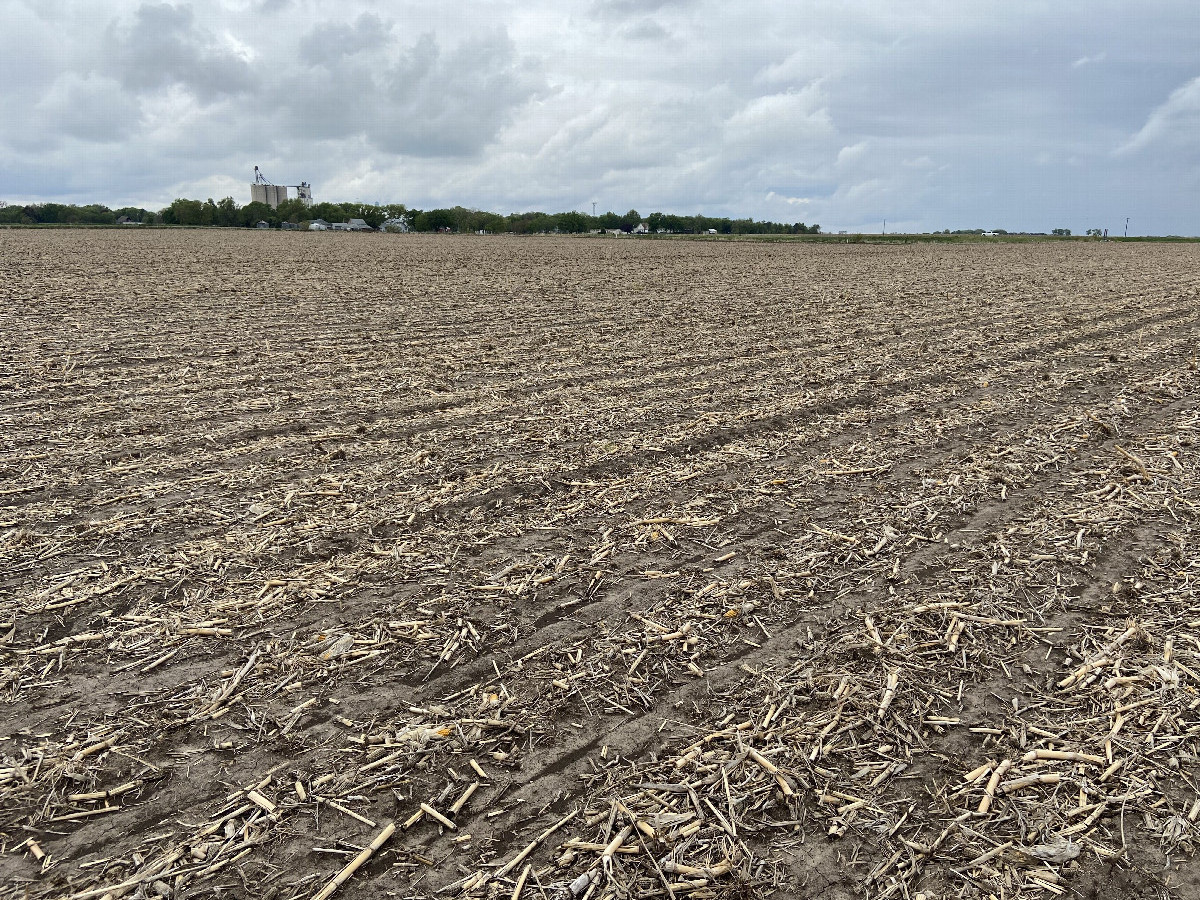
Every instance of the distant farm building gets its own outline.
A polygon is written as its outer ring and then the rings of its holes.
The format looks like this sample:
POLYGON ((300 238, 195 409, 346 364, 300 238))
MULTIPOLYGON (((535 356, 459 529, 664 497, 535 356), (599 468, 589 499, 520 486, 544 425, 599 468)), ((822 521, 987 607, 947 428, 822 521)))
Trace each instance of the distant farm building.
POLYGON ((258 166, 254 166, 255 179, 251 186, 251 202, 259 202, 267 205, 274 209, 284 202, 288 200, 288 187, 295 187, 297 192, 297 198, 307 206, 311 205, 313 201, 312 186, 306 182, 291 186, 277 185, 270 182, 261 171, 258 166))
POLYGON ((288 199, 286 187, 263 183, 253 183, 251 187, 251 201, 266 204, 272 208, 276 208, 288 199))
POLYGON ((319 219, 312 220, 309 225, 309 229, 314 231, 327 230, 330 228, 330 223, 320 217, 319 219))

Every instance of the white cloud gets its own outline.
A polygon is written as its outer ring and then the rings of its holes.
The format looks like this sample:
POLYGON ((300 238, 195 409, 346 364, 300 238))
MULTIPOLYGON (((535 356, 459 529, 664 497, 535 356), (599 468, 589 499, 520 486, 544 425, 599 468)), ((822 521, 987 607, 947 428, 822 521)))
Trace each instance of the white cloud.
POLYGON ((725 124, 725 139, 731 144, 778 151, 832 136, 835 130, 821 86, 819 80, 801 89, 755 97, 729 117, 725 124))
POLYGON ((782 60, 768 64, 755 74, 755 81, 766 85, 797 84, 807 84, 821 78, 827 78, 846 69, 857 55, 857 49, 825 37, 812 37, 803 48, 790 53, 782 60))
POLYGON ((1171 144, 1193 148, 1200 146, 1200 77, 1196 77, 1173 91, 1166 101, 1151 112, 1142 128, 1117 150, 1118 155, 1125 155, 1148 149, 1156 145, 1171 144))
POLYGON ((802 197, 791 197, 778 194, 773 191, 769 191, 766 196, 766 201, 781 201, 784 203, 795 206, 805 206, 809 205, 813 202, 812 198, 802 197))
POLYGON ((850 167, 860 162, 865 158, 869 148, 869 141, 863 140, 851 145, 842 147, 838 152, 836 159, 836 165, 842 169, 850 167))

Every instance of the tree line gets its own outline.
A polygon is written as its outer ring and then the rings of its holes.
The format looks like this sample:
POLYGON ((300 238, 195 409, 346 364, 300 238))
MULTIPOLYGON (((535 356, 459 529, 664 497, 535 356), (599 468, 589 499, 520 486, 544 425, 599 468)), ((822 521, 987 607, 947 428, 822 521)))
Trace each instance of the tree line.
POLYGON ((409 208, 402 204, 387 205, 321 202, 307 206, 297 199, 291 199, 274 208, 257 201, 241 206, 228 196, 218 201, 179 198, 159 211, 130 207, 113 209, 97 204, 82 206, 52 203, 0 206, 0 224, 115 225, 121 217, 145 225, 174 225, 212 227, 255 227, 261 220, 276 228, 287 222, 299 225, 321 218, 330 223, 359 218, 375 229, 390 221, 403 220, 409 230, 424 232, 493 233, 585 233, 602 230, 630 232, 642 225, 651 233, 703 234, 711 231, 721 234, 819 234, 820 226, 799 222, 790 224, 744 218, 685 216, 656 212, 644 217, 634 208, 622 215, 610 211, 596 216, 574 211, 555 213, 523 212, 504 215, 458 206, 425 210, 409 208))
POLYGON ((7 205, 0 202, 0 224, 18 224, 23 225, 46 224, 79 225, 114 225, 122 216, 139 223, 151 224, 156 220, 156 213, 138 207, 125 207, 114 210, 99 204, 80 205, 49 203, 26 205, 7 205))
POLYGON ((722 234, 819 234, 820 226, 801 223, 787 223, 697 215, 684 216, 655 212, 644 217, 636 210, 632 209, 622 215, 610 211, 596 216, 576 211, 556 213, 526 212, 504 215, 456 206, 451 208, 407 211, 406 218, 413 231, 431 231, 510 233, 542 233, 551 232, 579 234, 602 230, 632 232, 643 224, 650 233, 702 234, 712 231, 722 234))

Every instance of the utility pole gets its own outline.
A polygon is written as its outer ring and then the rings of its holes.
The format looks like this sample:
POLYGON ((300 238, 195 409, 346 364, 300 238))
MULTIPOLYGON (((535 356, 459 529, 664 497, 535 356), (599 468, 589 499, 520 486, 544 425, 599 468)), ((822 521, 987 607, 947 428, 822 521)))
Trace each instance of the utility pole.
POLYGON ((1130 218, 1126 216, 1125 223, 1125 230, 1124 235, 1127 239, 1128 235, 1128 229, 1130 218))
POLYGON ((593 212, 592 213, 593 218, 595 218, 596 212, 596 201, 592 201, 593 212))
POLYGON ((884 219, 883 222, 883 229, 882 233, 886 236, 886 219, 884 219))

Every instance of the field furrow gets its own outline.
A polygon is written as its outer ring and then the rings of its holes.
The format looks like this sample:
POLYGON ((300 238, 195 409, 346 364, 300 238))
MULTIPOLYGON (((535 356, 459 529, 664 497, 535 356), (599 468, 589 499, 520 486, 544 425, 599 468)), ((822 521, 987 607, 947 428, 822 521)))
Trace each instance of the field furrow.
POLYGON ((1055 244, 855 246, 581 239, 69 231, 2 233, 0 335, 0 897, 312 897, 379 835, 382 840, 338 895, 601 898, 1195 896, 1200 889, 1200 470, 1200 277, 1194 245, 1055 244))

